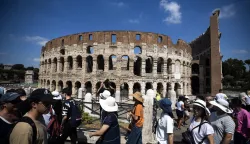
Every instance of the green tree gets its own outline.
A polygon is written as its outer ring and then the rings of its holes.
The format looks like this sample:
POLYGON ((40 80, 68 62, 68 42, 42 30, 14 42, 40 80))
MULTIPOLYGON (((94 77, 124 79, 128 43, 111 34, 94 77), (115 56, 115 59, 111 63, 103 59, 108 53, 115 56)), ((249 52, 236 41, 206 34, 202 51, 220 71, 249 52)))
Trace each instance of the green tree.
POLYGON ((246 70, 245 63, 241 60, 235 59, 229 58, 231 59, 228 59, 222 63, 222 66, 223 76, 230 75, 234 77, 235 79, 233 80, 237 80, 241 79, 244 74, 246 70))
POLYGON ((32 67, 27 67, 26 70, 34 70, 34 69, 33 65, 32 67))
POLYGON ((3 69, 4 67, 4 66, 1 62, 0 64, 0 69, 3 69))
POLYGON ((15 70, 25 70, 25 68, 23 64, 16 64, 12 66, 12 69, 15 70))
POLYGON ((231 86, 231 85, 233 82, 234 77, 230 75, 226 75, 226 77, 225 75, 222 82, 224 83, 222 84, 227 86, 227 87, 231 86))
POLYGON ((248 66, 249 69, 248 69, 250 73, 250 59, 246 59, 248 60, 245 60, 245 62, 248 66))

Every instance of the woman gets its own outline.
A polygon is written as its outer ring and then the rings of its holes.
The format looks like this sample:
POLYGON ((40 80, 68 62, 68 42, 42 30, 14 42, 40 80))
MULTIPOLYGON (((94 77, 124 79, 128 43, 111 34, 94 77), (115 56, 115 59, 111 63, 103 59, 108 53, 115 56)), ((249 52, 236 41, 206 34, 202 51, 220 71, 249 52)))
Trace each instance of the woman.
POLYGON ((185 106, 184 108, 184 104, 183 100, 184 102, 184 98, 182 95, 180 98, 179 96, 178 102, 176 104, 177 109, 176 110, 177 118, 178 116, 177 123, 177 130, 180 130, 181 128, 182 123, 184 116, 184 110, 185 106))
POLYGON ((96 143, 101 144, 120 144, 120 129, 119 127, 117 113, 116 113, 118 110, 118 106, 116 102, 115 103, 115 98, 111 97, 108 97, 108 98, 104 100, 100 100, 100 104, 102 108, 106 113, 106 117, 103 120, 101 129, 95 132, 88 133, 90 137, 95 136, 100 136, 100 137, 96 143))
POLYGON ((189 127, 189 129, 192 133, 192 134, 195 144, 214 144, 214 135, 213 137, 214 132, 213 128, 207 121, 207 117, 210 113, 208 109, 207 107, 206 109, 206 102, 202 100, 198 99, 193 103, 193 108, 194 118, 193 118, 189 127))
POLYGON ((143 100, 142 96, 140 92, 135 92, 133 95, 132 93, 133 99, 135 102, 133 111, 128 113, 129 116, 132 117, 132 127, 131 132, 128 137, 127 144, 142 144, 142 130, 144 119, 143 108, 143 104, 144 98, 143 100))

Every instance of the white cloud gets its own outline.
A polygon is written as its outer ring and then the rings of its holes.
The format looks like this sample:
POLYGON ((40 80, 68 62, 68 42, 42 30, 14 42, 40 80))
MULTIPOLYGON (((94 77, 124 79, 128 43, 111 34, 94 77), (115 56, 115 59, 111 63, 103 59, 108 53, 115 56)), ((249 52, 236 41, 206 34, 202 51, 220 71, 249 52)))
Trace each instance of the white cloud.
POLYGON ((163 7, 165 12, 169 13, 169 15, 162 21, 169 23, 176 24, 180 24, 181 22, 182 17, 182 13, 180 11, 181 6, 176 2, 170 2, 167 0, 161 0, 160 3, 160 7, 163 7))
POLYGON ((47 43, 45 42, 48 42, 48 40, 49 39, 45 38, 38 36, 26 36, 23 38, 27 41, 35 43, 41 46, 43 46, 47 43))
POLYGON ((238 54, 247 54, 249 52, 246 50, 233 50, 233 53, 238 54))
POLYGON ((231 5, 226 5, 220 8, 219 7, 220 13, 219 18, 229 18, 235 15, 236 13, 235 5, 233 4, 229 4, 231 5))
POLYGON ((125 3, 123 2, 113 2, 112 4, 116 6, 121 7, 125 6, 125 3))
POLYGON ((134 24, 139 24, 140 23, 139 19, 129 19, 128 22, 134 24))
POLYGON ((40 58, 34 58, 33 61, 36 62, 40 62, 40 58))

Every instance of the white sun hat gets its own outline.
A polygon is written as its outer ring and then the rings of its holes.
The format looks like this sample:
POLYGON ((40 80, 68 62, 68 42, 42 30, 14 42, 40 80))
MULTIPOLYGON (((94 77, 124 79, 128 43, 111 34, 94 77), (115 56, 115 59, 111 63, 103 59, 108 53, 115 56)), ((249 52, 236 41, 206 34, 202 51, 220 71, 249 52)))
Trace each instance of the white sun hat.
POLYGON ((217 107, 226 113, 230 114, 234 112, 233 111, 229 106, 228 100, 227 102, 225 99, 219 99, 217 100, 212 101, 208 102, 212 105, 213 105, 217 107))
POLYGON ((102 94, 101 92, 99 95, 101 99, 106 99, 111 96, 111 94, 108 90, 104 90, 102 94))
POLYGON ((53 91, 52 93, 54 101, 55 100, 62 100, 62 98, 58 91, 53 91))
POLYGON ((108 97, 106 100, 102 100, 101 99, 100 104, 102 108, 102 109, 108 112, 113 112, 118 111, 118 106, 115 100, 116 99, 112 97, 108 97))
POLYGON ((206 106, 206 102, 202 100, 198 99, 194 101, 193 104, 194 105, 201 107, 204 109, 205 109, 207 115, 209 116, 210 115, 210 111, 209 110, 206 106))

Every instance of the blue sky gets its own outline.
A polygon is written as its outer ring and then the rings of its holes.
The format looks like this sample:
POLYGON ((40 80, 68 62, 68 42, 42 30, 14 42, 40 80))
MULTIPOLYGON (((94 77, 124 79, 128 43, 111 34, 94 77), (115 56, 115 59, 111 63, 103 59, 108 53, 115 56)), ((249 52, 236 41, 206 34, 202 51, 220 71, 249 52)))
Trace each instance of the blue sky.
POLYGON ((249 16, 250 0, 211 0, 207 1, 203 0, 0 0, 0 63, 9 64, 23 63, 26 66, 39 66, 39 59, 42 45, 47 41, 51 39, 70 34, 81 32, 109 30, 133 30, 160 33, 170 36, 175 44, 178 38, 189 42, 193 40, 205 31, 209 24, 209 18, 213 10, 217 8, 221 9, 220 26, 220 31, 222 32, 221 43, 221 49, 223 56, 223 60, 231 57, 244 60, 250 57, 250 40, 249 36, 250 32, 250 20, 249 16))

